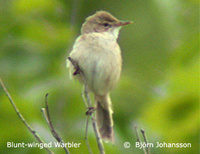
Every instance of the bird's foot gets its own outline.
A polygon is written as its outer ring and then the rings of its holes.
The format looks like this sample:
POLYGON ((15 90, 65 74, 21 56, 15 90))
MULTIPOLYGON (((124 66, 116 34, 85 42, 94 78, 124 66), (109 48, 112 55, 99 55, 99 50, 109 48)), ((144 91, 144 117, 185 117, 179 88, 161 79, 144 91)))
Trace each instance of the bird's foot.
POLYGON ((96 109, 95 107, 88 107, 88 109, 86 113, 86 115, 87 115, 91 116, 94 112, 96 109))

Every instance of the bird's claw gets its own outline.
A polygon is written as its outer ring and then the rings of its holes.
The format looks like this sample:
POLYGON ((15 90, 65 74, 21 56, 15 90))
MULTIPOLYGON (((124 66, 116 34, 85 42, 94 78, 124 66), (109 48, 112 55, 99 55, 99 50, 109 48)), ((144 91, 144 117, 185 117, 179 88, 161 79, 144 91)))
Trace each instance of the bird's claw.
POLYGON ((86 115, 87 115, 91 116, 95 110, 95 108, 93 107, 88 107, 88 109, 86 113, 86 115))
POLYGON ((81 71, 79 66, 77 65, 78 66, 74 67, 75 70, 73 74, 74 76, 80 73, 80 71, 81 71))

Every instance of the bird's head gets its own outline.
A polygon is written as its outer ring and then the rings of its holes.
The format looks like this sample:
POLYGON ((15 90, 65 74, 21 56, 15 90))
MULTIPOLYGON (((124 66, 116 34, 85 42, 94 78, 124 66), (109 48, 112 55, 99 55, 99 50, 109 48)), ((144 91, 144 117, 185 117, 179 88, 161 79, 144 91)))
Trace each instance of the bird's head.
POLYGON ((93 15, 88 17, 84 23, 83 23, 81 31, 82 34, 87 33, 91 33, 95 32, 99 33, 106 32, 110 32, 112 34, 117 38, 119 33, 120 28, 125 25, 133 23, 130 21, 124 22, 119 20, 109 13, 105 11, 98 11, 93 15))

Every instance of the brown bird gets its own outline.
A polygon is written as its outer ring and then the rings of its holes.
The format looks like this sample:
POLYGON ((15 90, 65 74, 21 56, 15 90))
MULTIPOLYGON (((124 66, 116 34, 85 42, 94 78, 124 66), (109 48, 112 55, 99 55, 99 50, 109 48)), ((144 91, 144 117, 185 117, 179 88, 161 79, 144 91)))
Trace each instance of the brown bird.
POLYGON ((113 120, 112 116, 113 112, 112 107, 112 103, 110 97, 110 91, 115 87, 119 80, 121 72, 122 64, 122 60, 120 48, 117 42, 119 31, 122 26, 133 23, 120 21, 108 12, 104 11, 98 11, 93 15, 88 17, 83 24, 81 30, 81 34, 76 40, 73 46, 73 48, 69 56, 78 66, 78 69, 68 61, 69 66, 71 71, 70 72, 73 76, 79 80, 81 84, 87 85, 88 89, 93 93, 95 97, 96 107, 96 120, 102 140, 114 142, 113 120), (82 74, 78 73, 78 70, 81 70, 82 74))

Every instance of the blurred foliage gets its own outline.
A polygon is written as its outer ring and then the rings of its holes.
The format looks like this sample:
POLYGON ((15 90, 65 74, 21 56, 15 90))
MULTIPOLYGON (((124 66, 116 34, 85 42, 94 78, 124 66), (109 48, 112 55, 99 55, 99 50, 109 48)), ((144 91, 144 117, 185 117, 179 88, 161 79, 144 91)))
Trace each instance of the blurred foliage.
MULTIPOLYGON (((116 142, 115 145, 105 144, 106 153, 144 153, 140 150, 135 148, 136 135, 134 131, 134 125, 145 129, 150 142, 189 143, 193 144, 191 148, 151 148, 152 153, 171 153, 175 154, 192 153, 198 153, 199 147, 199 49, 199 2, 195 0, 171 0, 165 1, 157 0, 151 1, 129 0, 125 1, 113 0, 102 1, 54 0, 0 0, 0 75, 16 103, 21 112, 27 120, 46 142, 55 141, 51 135, 40 111, 44 104, 45 94, 49 93, 50 110, 53 123, 56 129, 63 138, 65 142, 74 142, 81 143, 81 147, 76 149, 71 147, 70 153, 87 153, 88 151, 84 140, 85 124, 85 107, 81 95, 82 88, 80 84, 69 79, 65 61, 75 39, 79 35, 81 25, 86 17, 98 10, 105 10, 111 13, 121 20, 133 20, 134 24, 123 28, 118 41, 122 49, 123 59, 123 70, 120 82, 116 89, 112 91, 112 98, 115 115, 114 113, 116 142), (129 141, 132 146, 128 149, 123 148, 123 143, 129 141)), ((41 150, 37 148, 6 148, 6 142, 20 142, 31 143, 36 141, 19 119, 4 93, 2 88, 0 88, 0 130, 1 134, 0 143, 0 153, 45 153, 45 150, 41 150)), ((92 127, 89 128, 89 140, 93 150, 98 154, 98 150, 92 127)), ((62 153, 62 149, 52 148, 57 153, 62 153)))

